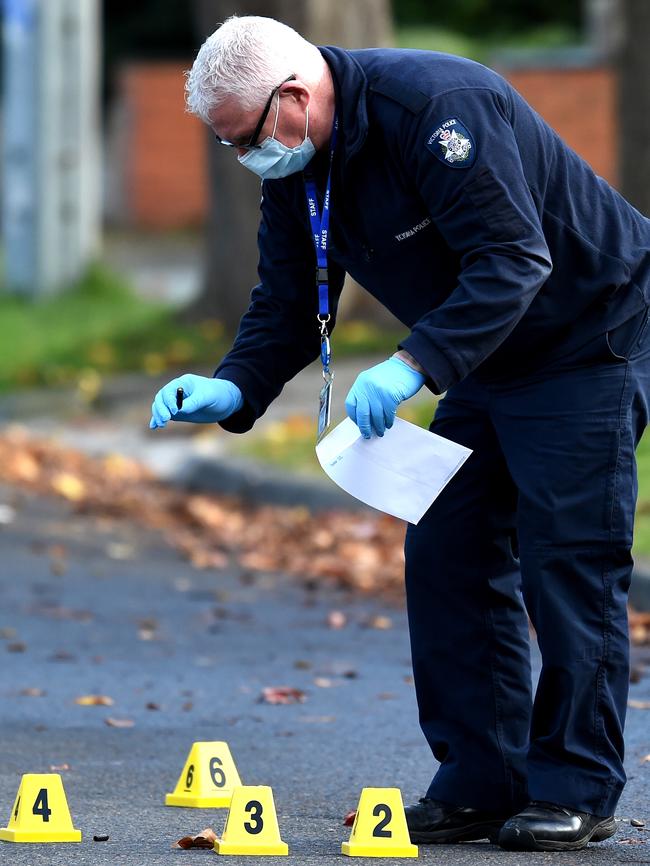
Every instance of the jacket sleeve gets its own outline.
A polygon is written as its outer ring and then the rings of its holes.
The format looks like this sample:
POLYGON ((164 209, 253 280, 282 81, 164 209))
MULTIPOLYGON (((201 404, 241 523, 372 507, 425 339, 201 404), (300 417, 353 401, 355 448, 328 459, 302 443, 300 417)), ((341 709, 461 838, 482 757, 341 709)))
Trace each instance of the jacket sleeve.
MULTIPOLYGON (((281 391, 285 384, 320 355, 320 339, 317 319, 318 305, 315 252, 305 208, 304 218, 299 208, 304 199, 300 197, 302 180, 297 179, 264 182, 261 207, 261 220, 258 235, 259 262, 258 267, 259 282, 252 291, 249 307, 240 323, 238 333, 232 348, 219 365, 213 377, 231 381, 241 389, 244 400, 243 408, 219 424, 229 432, 242 433, 250 429, 281 391), (291 189, 295 192, 294 202, 289 198, 291 189)), ((343 285, 344 271, 330 262, 330 334, 334 325, 337 304, 343 285)))
POLYGON ((504 97, 491 90, 471 88, 452 91, 432 99, 402 140, 403 158, 440 234, 459 261, 458 283, 444 302, 418 320, 400 346, 410 352, 428 374, 430 387, 439 394, 461 380, 498 348, 518 323, 551 272, 552 264, 538 213, 526 179, 504 97), (471 146, 468 157, 450 160, 442 141, 456 127, 471 146))

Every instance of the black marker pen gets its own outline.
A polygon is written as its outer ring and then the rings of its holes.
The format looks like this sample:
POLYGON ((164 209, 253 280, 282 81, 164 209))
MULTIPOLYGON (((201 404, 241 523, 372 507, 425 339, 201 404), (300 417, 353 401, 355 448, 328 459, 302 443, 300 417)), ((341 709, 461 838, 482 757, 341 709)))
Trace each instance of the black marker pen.
POLYGON ((182 407, 184 398, 184 393, 183 388, 179 387, 176 391, 176 402, 177 408, 179 411, 182 407))

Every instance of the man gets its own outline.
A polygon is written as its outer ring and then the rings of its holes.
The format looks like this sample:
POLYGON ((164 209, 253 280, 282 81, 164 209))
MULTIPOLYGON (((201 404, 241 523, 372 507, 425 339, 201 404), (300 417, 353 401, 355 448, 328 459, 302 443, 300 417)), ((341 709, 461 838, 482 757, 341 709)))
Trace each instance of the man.
POLYGON ((650 224, 569 149, 500 75, 465 59, 427 51, 317 49, 278 21, 246 16, 230 19, 203 44, 187 81, 189 107, 211 126, 219 142, 233 146, 240 162, 263 177, 259 278, 233 348, 211 378, 186 375, 166 385, 153 401, 152 428, 176 420, 220 423, 229 432, 246 432, 293 376, 319 355, 322 327, 331 329, 346 270, 411 329, 394 356, 358 376, 345 408, 366 437, 385 434, 399 404, 425 385, 437 395, 446 392, 431 428, 475 452, 418 525, 407 527, 406 584, 413 663, 421 725, 439 767, 424 798, 406 810, 411 837, 419 843, 489 838, 507 849, 564 850, 603 840, 615 833, 613 814, 624 783, 623 732, 628 684, 627 590, 629 585, 636 482, 634 451, 648 420, 650 345, 646 331, 650 293, 650 224), (536 630, 544 665, 532 700, 526 610, 536 630), (175 406, 178 386, 187 394, 181 412, 175 406))

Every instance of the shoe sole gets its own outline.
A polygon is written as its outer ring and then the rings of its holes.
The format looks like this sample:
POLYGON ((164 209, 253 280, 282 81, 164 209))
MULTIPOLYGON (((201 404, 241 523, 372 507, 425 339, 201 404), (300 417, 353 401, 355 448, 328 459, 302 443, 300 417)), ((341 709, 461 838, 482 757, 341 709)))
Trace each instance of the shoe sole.
POLYGON ((428 832, 408 831, 413 844, 451 844, 468 841, 475 841, 487 839, 495 845, 504 821, 483 823, 450 829, 428 832))
POLYGON ((591 842, 601 842, 613 836, 616 831, 616 825, 613 818, 602 822, 595 826, 590 833, 581 838, 567 842, 548 840, 538 840, 531 831, 510 829, 502 830, 498 837, 498 845, 505 850, 561 851, 570 850, 578 850, 586 847, 591 842))

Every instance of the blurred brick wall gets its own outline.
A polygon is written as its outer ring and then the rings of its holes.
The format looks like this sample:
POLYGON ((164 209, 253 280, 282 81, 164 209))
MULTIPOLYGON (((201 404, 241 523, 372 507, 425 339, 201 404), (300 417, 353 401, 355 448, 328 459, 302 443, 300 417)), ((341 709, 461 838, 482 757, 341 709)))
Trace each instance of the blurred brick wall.
MULTIPOLYGON (((120 96, 125 105, 125 163, 122 167, 124 222, 141 228, 159 229, 180 228, 202 223, 207 212, 208 194, 206 148, 208 143, 202 123, 184 112, 184 70, 190 65, 189 61, 129 65, 122 70, 120 96)), ((615 85, 614 73, 608 68, 575 69, 521 69, 505 71, 505 75, 530 103, 571 146, 604 178, 615 185, 617 159, 615 85)))
POLYGON ((615 186, 617 179, 617 156, 616 80, 612 70, 607 67, 584 69, 558 69, 512 70, 505 73, 509 81, 535 109, 560 135, 571 147, 585 159, 598 174, 615 186))
POLYGON ((142 228, 163 229, 191 226, 203 223, 208 205, 205 127, 198 119, 185 113, 183 71, 191 65, 190 61, 129 64, 121 70, 119 98, 124 101, 126 163, 123 167, 123 201, 125 222, 142 228))

